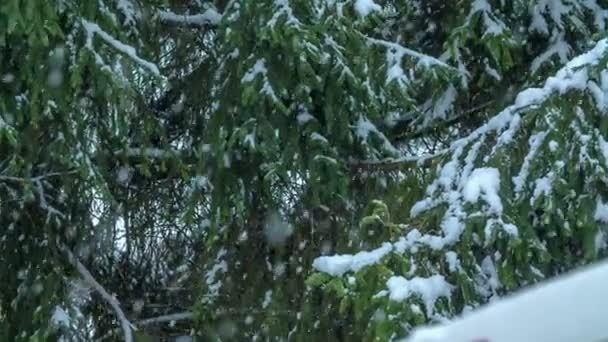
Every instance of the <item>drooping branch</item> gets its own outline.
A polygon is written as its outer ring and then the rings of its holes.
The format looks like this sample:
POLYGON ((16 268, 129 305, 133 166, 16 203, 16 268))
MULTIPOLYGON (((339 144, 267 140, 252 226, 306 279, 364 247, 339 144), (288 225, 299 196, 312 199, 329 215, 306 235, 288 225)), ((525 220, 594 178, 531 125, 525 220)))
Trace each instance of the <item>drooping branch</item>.
POLYGON ((104 287, 98 282, 95 279, 87 269, 73 254, 66 246, 62 246, 70 262, 76 269, 84 280, 99 293, 104 300, 113 308, 124 332, 125 342, 134 342, 132 329, 136 329, 136 327, 130 322, 121 308, 117 299, 106 291, 104 287))
POLYGON ((97 58, 101 58, 94 49, 93 40, 94 35, 99 36, 104 42, 118 51, 126 55, 135 62, 152 73, 157 76, 161 76, 159 69, 157 65, 138 56, 138 55, 134 47, 123 43, 113 37, 101 28, 98 24, 84 20, 81 22, 87 34, 86 43, 86 47, 94 53, 97 58))

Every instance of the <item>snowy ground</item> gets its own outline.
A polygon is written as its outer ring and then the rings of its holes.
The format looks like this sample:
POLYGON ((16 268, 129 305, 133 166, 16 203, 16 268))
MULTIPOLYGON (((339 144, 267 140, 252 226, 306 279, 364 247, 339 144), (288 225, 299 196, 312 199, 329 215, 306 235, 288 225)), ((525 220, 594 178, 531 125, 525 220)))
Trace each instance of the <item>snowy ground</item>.
POLYGON ((419 328, 405 342, 592 342, 608 341, 608 260, 522 291, 443 325, 419 328))

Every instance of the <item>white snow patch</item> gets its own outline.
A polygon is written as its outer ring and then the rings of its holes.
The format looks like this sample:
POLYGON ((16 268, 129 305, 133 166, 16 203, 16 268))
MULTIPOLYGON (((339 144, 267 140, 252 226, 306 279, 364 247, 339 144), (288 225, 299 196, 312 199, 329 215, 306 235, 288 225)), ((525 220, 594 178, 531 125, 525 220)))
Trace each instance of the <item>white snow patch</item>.
POLYGON ((59 306, 55 306, 51 319, 52 323, 58 326, 69 326, 71 320, 69 316, 65 310, 61 307, 59 306))
POLYGON ((303 125, 308 122, 311 121, 315 120, 314 116, 307 112, 302 112, 297 115, 297 121, 299 125, 303 125))
POLYGON ((442 95, 435 102, 433 109, 432 119, 445 119, 455 100, 457 96, 456 88, 451 84, 442 95))
POLYGON ((316 132, 313 132, 311 135, 311 139, 314 141, 317 141, 327 144, 330 142, 324 136, 316 132))
POLYGON ((502 213, 503 207, 500 198, 498 194, 500 186, 500 174, 498 169, 494 168, 478 168, 473 170, 466 183, 463 190, 463 197, 467 202, 476 203, 481 196, 489 205, 491 209, 496 213, 502 213))
POLYGON ((533 135, 529 139, 529 152, 524 159, 522 166, 518 175, 512 179, 514 184, 514 189, 516 193, 522 192, 524 188, 526 179, 528 177, 530 165, 537 153, 548 132, 544 131, 533 135))
POLYGON ((264 308, 264 309, 268 307, 272 301, 272 297, 273 291, 271 290, 269 290, 265 292, 265 294, 264 299, 262 303, 262 308, 264 308))
POLYGON ((265 65, 265 61, 264 59, 260 59, 256 61, 256 62, 245 74, 242 78, 241 82, 249 82, 253 81, 258 74, 260 74, 264 75, 267 73, 267 69, 265 65))
POLYGON ((549 48, 538 56, 532 61, 530 69, 533 74, 540 68, 540 66, 550 60, 554 55, 558 56, 561 63, 566 63, 570 54, 571 48, 569 44, 565 41, 563 32, 562 32, 552 37, 551 41, 549 48))
POLYGON ((539 178, 535 180, 535 185, 532 196, 530 199, 530 204, 532 204, 541 196, 549 196, 552 191, 552 184, 555 176, 553 172, 549 172, 546 176, 539 178))
POLYGON ((355 9, 360 16, 365 17, 371 13, 372 12, 377 11, 381 11, 382 7, 374 2, 373 0, 356 0, 354 5, 355 9))
POLYGON ((460 268, 460 261, 458 255, 453 251, 449 251, 445 253, 446 261, 447 261, 450 272, 457 272, 460 268))
POLYGON ((371 251, 362 251, 353 255, 348 254, 340 255, 318 257, 313 262, 313 267, 318 271, 324 272, 334 276, 341 276, 350 271, 356 272, 366 266, 378 263, 383 257, 392 252, 393 248, 392 243, 384 243, 381 247, 371 251))
POLYGON ((549 148, 551 152, 556 152, 559 147, 559 142, 558 144, 555 140, 551 140, 549 143, 549 148))
POLYGON ((608 223, 608 204, 603 203, 601 199, 598 196, 597 200, 596 211, 595 209, 594 218, 595 220, 604 223, 608 223))
POLYGON ((454 287, 448 283, 442 275, 434 275, 428 278, 416 277, 409 279, 399 276, 393 276, 387 280, 387 285, 390 299, 394 301, 402 301, 407 299, 414 295, 420 296, 426 307, 426 311, 429 316, 433 316, 435 304, 439 297, 445 297, 449 299, 451 294, 451 289, 454 287))
POLYGON ((555 342, 588 341, 602 341, 608 339, 608 331, 605 324, 605 319, 608 315, 608 288, 605 284, 608 277, 608 262, 605 261, 597 264, 519 291, 514 295, 501 299, 446 323, 439 325, 416 328, 406 342, 413 342, 528 342, 548 341, 555 342))

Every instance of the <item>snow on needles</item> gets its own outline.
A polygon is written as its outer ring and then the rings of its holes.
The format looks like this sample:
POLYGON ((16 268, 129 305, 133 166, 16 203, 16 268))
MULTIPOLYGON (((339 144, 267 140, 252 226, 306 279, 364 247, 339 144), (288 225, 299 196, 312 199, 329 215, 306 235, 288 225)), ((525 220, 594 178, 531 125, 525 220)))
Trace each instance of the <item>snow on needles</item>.
POLYGON ((481 196, 490 206, 493 211, 497 213, 501 213, 503 209, 501 201, 498 194, 500 186, 500 174, 498 169, 494 168, 480 168, 473 170, 464 187, 463 192, 463 197, 467 202, 476 203, 481 196))
POLYGON ((341 276, 347 272, 352 271, 357 271, 366 266, 378 263, 384 256, 392 252, 393 247, 391 243, 384 243, 381 247, 371 251, 362 251, 353 255, 348 254, 329 256, 324 256, 316 258, 313 263, 313 267, 319 271, 327 273, 334 276, 341 276))
POLYGON ((453 286, 448 283, 442 275, 434 275, 428 278, 416 277, 409 279, 399 276, 393 276, 388 279, 387 284, 390 299, 396 301, 402 301, 407 299, 413 295, 417 295, 421 298, 425 305, 427 314, 431 316, 434 311, 435 303, 439 297, 445 297, 449 299, 453 286))
MULTIPOLYGON (((406 236, 393 243, 386 242, 380 247, 371 251, 364 251, 354 254, 324 256, 314 259, 313 266, 316 270, 336 276, 341 276, 348 272, 355 272, 366 266, 380 262, 382 258, 391 253, 416 253, 422 247, 428 247, 437 251, 457 243, 465 228, 466 212, 463 206, 464 202, 477 203, 481 197, 489 206, 485 214, 492 217, 485 228, 486 237, 490 236, 495 226, 501 226, 508 234, 517 235, 517 227, 510 223, 504 222, 502 218, 503 207, 499 194, 501 184, 499 171, 495 168, 485 167, 473 168, 480 148, 484 143, 487 136, 498 135, 497 145, 489 154, 494 154, 497 147, 510 143, 521 124, 520 112, 534 106, 541 104, 550 97, 574 89, 584 90, 589 88, 589 67, 597 65, 608 49, 608 40, 604 39, 599 41, 593 49, 572 59, 552 77, 549 77, 541 88, 529 88, 519 93, 513 105, 507 107, 483 125, 467 136, 454 142, 449 149, 452 153, 452 159, 439 170, 437 178, 427 189, 425 196, 411 208, 410 216, 414 217, 436 206, 447 203, 448 208, 442 221, 440 234, 423 233, 412 227, 407 227, 408 231, 406 236)), ((533 158, 546 136, 546 132, 530 138, 531 153, 527 158, 533 158)), ((528 162, 524 164, 513 184, 518 190, 522 189, 528 176, 528 162)), ((598 202, 595 215, 596 220, 608 222, 608 205, 598 202)), ((358 126, 359 134, 364 138, 372 130, 363 120, 358 126)), ((537 182, 535 189, 536 197, 548 187, 537 182)), ((452 261, 452 269, 458 267, 453 254, 446 254, 446 258, 452 261)), ((603 99, 598 99, 596 94, 593 98, 599 103, 604 103, 603 99)), ((403 284, 403 280, 393 280, 392 285, 396 282, 403 284)), ((547 174, 547 183, 553 175, 547 174)), ((608 142, 605 148, 608 156, 608 142)), ((393 298, 400 297, 394 294, 393 298)))
POLYGON ((381 11, 382 7, 374 2, 373 0, 356 0, 354 5, 357 12, 360 16, 365 17, 371 13, 372 12, 377 11, 381 11))
POLYGON ((93 36, 96 34, 109 45, 118 51, 125 54, 135 62, 155 75, 160 76, 160 72, 156 64, 145 60, 138 56, 135 47, 122 43, 100 28, 100 26, 95 23, 90 22, 83 19, 82 24, 87 34, 86 43, 87 48, 97 53, 94 49, 93 42, 93 36))

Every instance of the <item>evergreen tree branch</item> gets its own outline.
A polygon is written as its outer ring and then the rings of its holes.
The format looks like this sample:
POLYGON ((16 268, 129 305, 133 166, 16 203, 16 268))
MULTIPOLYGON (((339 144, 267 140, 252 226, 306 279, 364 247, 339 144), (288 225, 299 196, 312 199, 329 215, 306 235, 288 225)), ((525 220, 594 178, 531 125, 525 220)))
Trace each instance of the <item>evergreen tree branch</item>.
POLYGON ((98 292, 105 301, 112 307, 115 312, 117 317, 120 321, 123 332, 124 332, 125 342, 134 342, 132 330, 137 328, 129 321, 116 298, 107 292, 103 286, 98 282, 95 279, 85 266, 80 262, 66 246, 62 246, 67 255, 70 262, 76 269, 85 281, 98 292))
POLYGON ((183 14, 177 14, 173 12, 166 10, 159 12, 159 18, 162 23, 180 26, 192 27, 218 26, 223 16, 219 12, 212 8, 209 8, 204 12, 200 14, 189 15, 183 14))
POLYGON ((384 172, 417 167, 422 167, 427 168, 432 166, 435 159, 444 155, 450 150, 445 149, 433 154, 427 154, 413 157, 409 156, 395 159, 385 159, 376 161, 362 160, 353 160, 349 163, 352 171, 357 172, 361 172, 380 171, 384 172))
POLYGON ((403 46, 397 43, 387 41, 379 39, 365 36, 365 38, 371 43, 376 45, 380 45, 394 50, 401 55, 405 55, 413 57, 419 60, 423 65, 428 66, 426 67, 435 65, 443 67, 455 69, 453 67, 438 59, 432 56, 424 54, 403 46))
POLYGON ((409 129, 413 120, 409 119, 397 122, 388 134, 389 138, 395 142, 406 141, 419 138, 423 136, 444 128, 451 127, 455 124, 460 123, 469 118, 470 118, 481 110, 493 104, 496 100, 491 100, 484 103, 480 104, 461 113, 445 120, 438 121, 433 125, 429 125, 410 131, 409 129))
POLYGON ((126 55, 135 62, 152 73, 157 76, 161 76, 159 69, 157 65, 138 56, 134 47, 123 43, 113 37, 105 31, 97 24, 86 20, 82 20, 82 24, 87 34, 86 43, 86 47, 94 53, 98 59, 102 59, 94 48, 93 43, 93 39, 94 35, 98 35, 104 42, 116 50, 126 55))
POLYGON ((176 313, 149 318, 137 321, 137 325, 140 326, 152 325, 152 324, 168 322, 174 321, 193 320, 193 313, 188 311, 186 312, 176 313))

